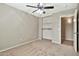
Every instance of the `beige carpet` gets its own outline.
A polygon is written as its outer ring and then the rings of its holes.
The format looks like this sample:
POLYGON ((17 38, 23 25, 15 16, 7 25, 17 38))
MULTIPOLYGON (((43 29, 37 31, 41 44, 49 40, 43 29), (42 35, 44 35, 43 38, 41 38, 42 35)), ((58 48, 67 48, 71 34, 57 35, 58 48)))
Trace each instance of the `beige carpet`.
POLYGON ((19 47, 5 51, 6 52, 0 52, 0 55, 3 56, 74 56, 79 55, 79 54, 74 52, 74 50, 72 46, 64 45, 60 45, 53 43, 49 40, 44 40, 46 39, 42 40, 38 40, 33 42, 19 47))

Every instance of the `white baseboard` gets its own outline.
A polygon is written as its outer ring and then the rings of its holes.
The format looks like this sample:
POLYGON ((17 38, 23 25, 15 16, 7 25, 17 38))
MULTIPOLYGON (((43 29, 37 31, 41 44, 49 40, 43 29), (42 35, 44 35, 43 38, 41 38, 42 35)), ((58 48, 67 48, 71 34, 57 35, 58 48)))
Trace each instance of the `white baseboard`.
POLYGON ((1 52, 6 51, 13 48, 21 46, 32 42, 37 40, 38 39, 33 39, 35 40, 32 40, 28 42, 24 42, 11 47, 1 50, 0 51, 1 52))
POLYGON ((60 44, 62 43, 52 40, 52 43, 60 44))

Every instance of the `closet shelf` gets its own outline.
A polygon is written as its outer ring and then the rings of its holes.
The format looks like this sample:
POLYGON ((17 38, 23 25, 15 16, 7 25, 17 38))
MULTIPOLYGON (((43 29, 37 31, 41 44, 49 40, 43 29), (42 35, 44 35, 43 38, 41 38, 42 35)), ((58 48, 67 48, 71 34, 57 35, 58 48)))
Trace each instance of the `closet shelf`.
POLYGON ((53 24, 51 23, 42 23, 45 24, 53 24))
POLYGON ((52 28, 42 28, 42 30, 52 30, 52 28))

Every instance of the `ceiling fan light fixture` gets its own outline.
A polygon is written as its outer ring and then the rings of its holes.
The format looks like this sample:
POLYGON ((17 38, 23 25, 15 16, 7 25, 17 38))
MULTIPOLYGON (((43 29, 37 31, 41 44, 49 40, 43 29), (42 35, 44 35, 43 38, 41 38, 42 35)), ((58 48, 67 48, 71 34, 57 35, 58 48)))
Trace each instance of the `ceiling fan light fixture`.
POLYGON ((38 14, 42 14, 43 12, 43 11, 39 9, 37 12, 38 14))
POLYGON ((40 3, 40 6, 43 6, 43 3, 40 3))

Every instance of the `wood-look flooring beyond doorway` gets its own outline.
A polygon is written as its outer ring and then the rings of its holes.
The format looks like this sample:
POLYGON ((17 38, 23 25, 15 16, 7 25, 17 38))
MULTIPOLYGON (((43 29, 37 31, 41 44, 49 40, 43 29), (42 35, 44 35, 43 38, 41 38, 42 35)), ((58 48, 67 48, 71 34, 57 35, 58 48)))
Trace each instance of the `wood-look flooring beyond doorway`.
POLYGON ((69 45, 73 46, 73 41, 69 40, 64 40, 62 44, 69 45))

